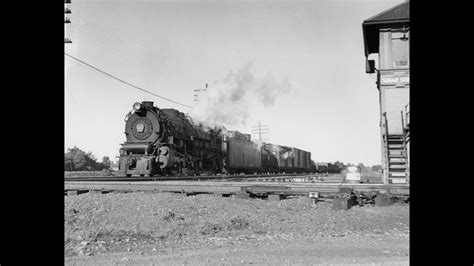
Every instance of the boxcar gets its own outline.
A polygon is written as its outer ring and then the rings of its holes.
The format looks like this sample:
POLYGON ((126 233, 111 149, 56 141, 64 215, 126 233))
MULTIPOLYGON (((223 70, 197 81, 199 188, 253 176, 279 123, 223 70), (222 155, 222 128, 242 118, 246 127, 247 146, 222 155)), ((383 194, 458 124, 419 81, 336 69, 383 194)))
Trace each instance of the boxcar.
POLYGON ((278 171, 278 164, 277 155, 276 157, 277 152, 273 147, 273 145, 268 143, 261 146, 261 152, 262 160, 261 158, 262 170, 264 172, 277 173, 278 171))
POLYGON ((280 170, 285 172, 292 171, 294 167, 293 166, 293 156, 294 158, 293 152, 293 148, 288 147, 284 146, 278 146, 279 151, 278 156, 278 162, 280 170))

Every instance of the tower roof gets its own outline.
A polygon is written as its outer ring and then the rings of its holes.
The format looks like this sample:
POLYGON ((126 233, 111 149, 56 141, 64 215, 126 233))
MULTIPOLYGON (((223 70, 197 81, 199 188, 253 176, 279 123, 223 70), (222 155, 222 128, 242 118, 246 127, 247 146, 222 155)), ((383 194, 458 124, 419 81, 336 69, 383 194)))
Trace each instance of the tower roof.
POLYGON ((372 53, 378 53, 379 47, 379 28, 384 27, 409 26, 410 19, 409 12, 409 2, 407 1, 378 14, 370 18, 363 21, 362 25, 364 38, 365 54, 367 56, 372 53))

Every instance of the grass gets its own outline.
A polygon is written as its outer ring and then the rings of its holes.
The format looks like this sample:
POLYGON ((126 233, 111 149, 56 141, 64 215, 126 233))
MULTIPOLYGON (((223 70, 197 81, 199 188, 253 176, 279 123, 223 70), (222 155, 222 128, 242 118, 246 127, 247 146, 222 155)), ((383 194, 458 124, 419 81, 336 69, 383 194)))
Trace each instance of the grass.
POLYGON ((113 176, 117 173, 115 171, 111 171, 107 169, 105 169, 101 171, 65 171, 65 178, 74 177, 82 177, 101 176, 113 176))

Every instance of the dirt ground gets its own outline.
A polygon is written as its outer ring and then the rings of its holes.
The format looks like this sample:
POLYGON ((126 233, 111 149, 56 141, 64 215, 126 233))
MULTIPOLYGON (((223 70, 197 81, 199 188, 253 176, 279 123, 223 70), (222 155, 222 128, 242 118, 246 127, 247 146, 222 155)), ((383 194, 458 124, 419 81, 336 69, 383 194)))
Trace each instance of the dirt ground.
POLYGON ((103 195, 85 194, 65 197, 65 265, 143 265, 232 265, 236 264, 279 265, 352 264, 409 265, 409 204, 397 204, 387 207, 376 207, 369 205, 354 207, 347 211, 333 211, 329 200, 312 205, 306 197, 293 198, 280 201, 271 201, 259 199, 237 199, 206 195, 188 196, 170 193, 135 193, 119 194, 112 193, 103 195))
POLYGON ((370 241, 374 246, 363 246, 357 241, 330 241, 324 242, 280 241, 269 244, 258 245, 246 243, 209 248, 181 250, 168 250, 139 254, 135 252, 122 252, 106 255, 87 257, 66 257, 66 265, 128 265, 132 264, 147 265, 234 265, 238 264, 273 265, 306 265, 325 264, 388 265, 409 265, 408 248, 408 241, 390 240, 385 239, 381 241, 370 241))

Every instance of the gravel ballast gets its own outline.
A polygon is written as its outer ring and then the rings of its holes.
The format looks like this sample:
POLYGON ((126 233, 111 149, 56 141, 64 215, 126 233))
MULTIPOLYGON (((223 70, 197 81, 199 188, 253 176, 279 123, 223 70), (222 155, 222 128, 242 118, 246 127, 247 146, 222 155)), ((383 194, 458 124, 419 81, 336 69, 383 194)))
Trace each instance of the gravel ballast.
POLYGON ((203 194, 193 196, 171 193, 136 193, 83 194, 65 197, 65 257, 86 256, 97 256, 124 252, 141 255, 180 250, 194 250, 218 248, 242 245, 249 246, 273 245, 297 241, 308 243, 330 243, 336 241, 361 245, 369 245, 373 242, 391 240, 406 243, 408 251, 409 220, 409 204, 399 203, 386 207, 376 207, 372 205, 357 206, 345 211, 335 211, 331 209, 332 204, 330 200, 311 204, 308 198, 304 197, 291 198, 280 201, 271 201, 260 199, 240 199, 203 194))

